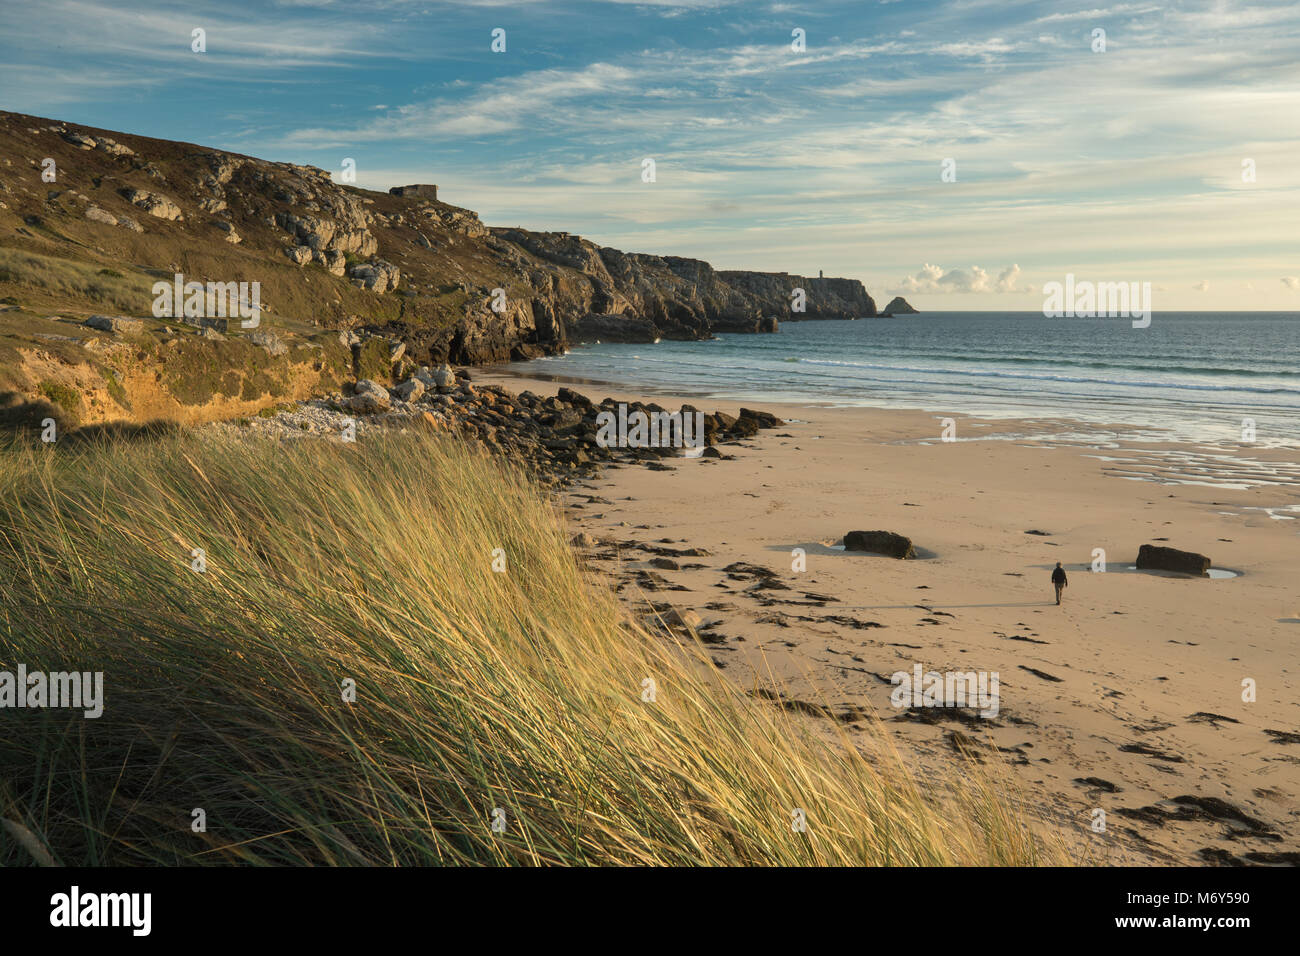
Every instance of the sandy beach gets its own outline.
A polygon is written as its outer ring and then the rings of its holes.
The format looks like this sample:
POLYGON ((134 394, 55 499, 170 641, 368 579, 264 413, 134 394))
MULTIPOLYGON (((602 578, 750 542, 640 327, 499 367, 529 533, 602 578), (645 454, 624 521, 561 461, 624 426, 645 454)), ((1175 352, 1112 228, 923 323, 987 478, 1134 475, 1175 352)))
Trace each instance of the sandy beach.
MULTIPOLYGON (((771 674, 787 698, 826 707, 833 714, 873 710, 920 772, 950 764, 957 747, 999 756, 1027 806, 1077 840, 1092 863, 1294 863, 1300 768, 1300 708, 1296 696, 1300 605, 1293 586, 1300 568, 1295 521, 1272 517, 1300 505, 1300 486, 1285 481, 1241 487, 1259 468, 1285 475, 1297 466, 1294 451, 1206 448, 1116 440, 1105 448, 1069 439, 1070 421, 979 421, 953 413, 761 404, 790 423, 723 450, 733 460, 668 458, 669 471, 621 465, 560 497, 572 527, 614 547, 593 559, 634 606, 665 603, 698 613, 714 660, 743 687, 771 674), (892 673, 923 671, 996 671, 1001 682, 998 713, 987 720, 950 708, 894 708, 892 673), (1146 542, 1202 552, 1236 577, 1196 579, 1129 570, 1146 542), (846 531, 879 529, 910 536, 922 556, 906 561, 836 549, 846 531), (1059 560, 1070 575, 1062 606, 1056 607, 1048 575, 1059 560), (957 442, 939 440, 944 417, 955 418, 957 442), (662 557, 691 547, 707 549, 708 556, 662 557), (1096 548, 1105 551, 1106 571, 1092 572, 1096 548), (772 577, 744 568, 723 571, 738 562, 771 570, 772 577), (1243 680, 1255 683, 1255 701, 1243 701, 1243 680), (1205 484, 1167 483, 1174 474, 1205 484)), ((474 379, 551 396, 560 384, 493 370, 474 379)), ((591 385, 574 386, 590 397, 672 402, 591 385)), ((737 412, 739 404, 685 399, 707 411, 737 412)), ((851 734, 865 727, 845 716, 851 734)))

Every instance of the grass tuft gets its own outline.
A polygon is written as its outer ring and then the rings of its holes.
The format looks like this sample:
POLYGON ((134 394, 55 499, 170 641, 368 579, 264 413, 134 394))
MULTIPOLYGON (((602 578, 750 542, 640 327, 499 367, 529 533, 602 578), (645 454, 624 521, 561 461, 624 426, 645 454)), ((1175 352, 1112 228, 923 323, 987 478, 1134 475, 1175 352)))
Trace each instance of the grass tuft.
POLYGON ((749 699, 712 667, 705 652, 646 634, 578 565, 561 521, 527 477, 463 445, 423 435, 382 436, 357 443, 247 441, 185 432, 131 442, 89 442, 59 449, 19 446, 0 454, 0 669, 103 671, 105 713, 96 720, 68 710, 0 710, 2 863, 373 865, 463 864, 832 865, 1036 864, 1060 859, 991 785, 919 786, 886 745, 873 757, 817 734, 806 719, 749 699), (793 809, 806 811, 807 832, 791 828, 793 809), (505 833, 490 828, 495 808, 505 810, 505 833), (656 701, 641 700, 645 679, 656 682, 656 701), (196 808, 206 815, 206 833, 191 829, 196 808), (492 571, 496 548, 505 555, 505 572, 492 571), (192 570, 199 548, 207 570, 192 570))

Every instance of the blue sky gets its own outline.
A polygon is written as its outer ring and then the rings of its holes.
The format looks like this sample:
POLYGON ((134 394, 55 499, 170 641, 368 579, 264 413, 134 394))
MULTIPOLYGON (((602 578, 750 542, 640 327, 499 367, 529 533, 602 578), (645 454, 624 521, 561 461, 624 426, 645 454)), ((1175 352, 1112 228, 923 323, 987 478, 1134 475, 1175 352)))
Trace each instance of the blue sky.
POLYGON ((1300 309, 1300 6, 1288 3, 919 2, 525 2, 440 3, 421 0, 296 0, 178 4, 112 0, 0 0, 0 107, 340 171, 343 158, 356 159, 358 185, 377 189, 408 182, 437 182, 443 200, 477 210, 488 224, 571 231, 625 250, 696 256, 723 267, 860 277, 879 301, 901 292, 922 309, 1042 308, 1041 286, 1071 272, 1081 279, 1152 282, 1156 309, 1300 309), (193 29, 206 30, 206 53, 191 51, 193 29), (656 182, 641 181, 645 158, 656 160, 656 182), (506 52, 490 50, 496 28, 505 29, 506 52), (943 160, 955 160, 955 182, 941 181, 943 160), (805 31, 806 51, 791 49, 794 29, 805 31), (1096 29, 1105 30, 1105 52, 1094 52, 1096 29), (1242 181, 1246 160, 1254 163, 1255 182, 1242 181))

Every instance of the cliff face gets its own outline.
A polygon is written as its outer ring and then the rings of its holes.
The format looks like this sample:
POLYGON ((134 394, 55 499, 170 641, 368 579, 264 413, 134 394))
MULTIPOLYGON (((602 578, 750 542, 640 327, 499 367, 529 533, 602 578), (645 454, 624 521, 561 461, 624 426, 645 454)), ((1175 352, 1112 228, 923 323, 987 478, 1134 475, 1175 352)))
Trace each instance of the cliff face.
POLYGON ((473 212, 437 200, 434 187, 375 192, 333 182, 328 171, 0 111, 0 388, 30 395, 52 380, 98 396, 93 408, 79 404, 90 420, 130 415, 103 379, 125 339, 84 332, 81 323, 93 313, 143 318, 130 390, 141 391, 154 345, 220 370, 215 390, 164 387, 148 404, 180 418, 236 414, 331 383, 347 372, 347 350, 372 337, 382 337, 416 364, 499 362, 557 352, 572 342, 599 339, 707 338, 716 331, 772 331, 781 320, 874 316, 875 304, 856 280, 717 270, 701 260, 621 252, 568 234, 486 227, 473 212), (205 320, 153 318, 153 283, 179 274, 197 283, 259 282, 263 332, 279 338, 273 357, 295 369, 273 388, 250 374, 239 324, 221 323, 230 343, 192 328, 205 320), (804 289, 805 312, 792 311, 792 291, 804 289))

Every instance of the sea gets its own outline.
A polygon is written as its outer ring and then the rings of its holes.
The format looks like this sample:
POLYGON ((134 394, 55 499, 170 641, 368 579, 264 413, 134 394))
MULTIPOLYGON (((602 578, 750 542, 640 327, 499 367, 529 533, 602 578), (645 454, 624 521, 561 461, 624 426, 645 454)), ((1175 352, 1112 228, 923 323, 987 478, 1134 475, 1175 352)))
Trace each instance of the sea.
POLYGON ((1041 312, 931 312, 907 317, 785 322, 776 334, 722 334, 710 341, 580 345, 566 353, 510 366, 511 372, 566 381, 604 384, 647 393, 744 401, 932 410, 936 413, 994 419, 1066 419, 1103 441, 1115 425, 1148 439, 1207 444, 1241 444, 1258 448, 1300 448, 1300 312, 1156 312, 1147 328, 1135 328, 1128 318, 1045 318, 1041 312))

